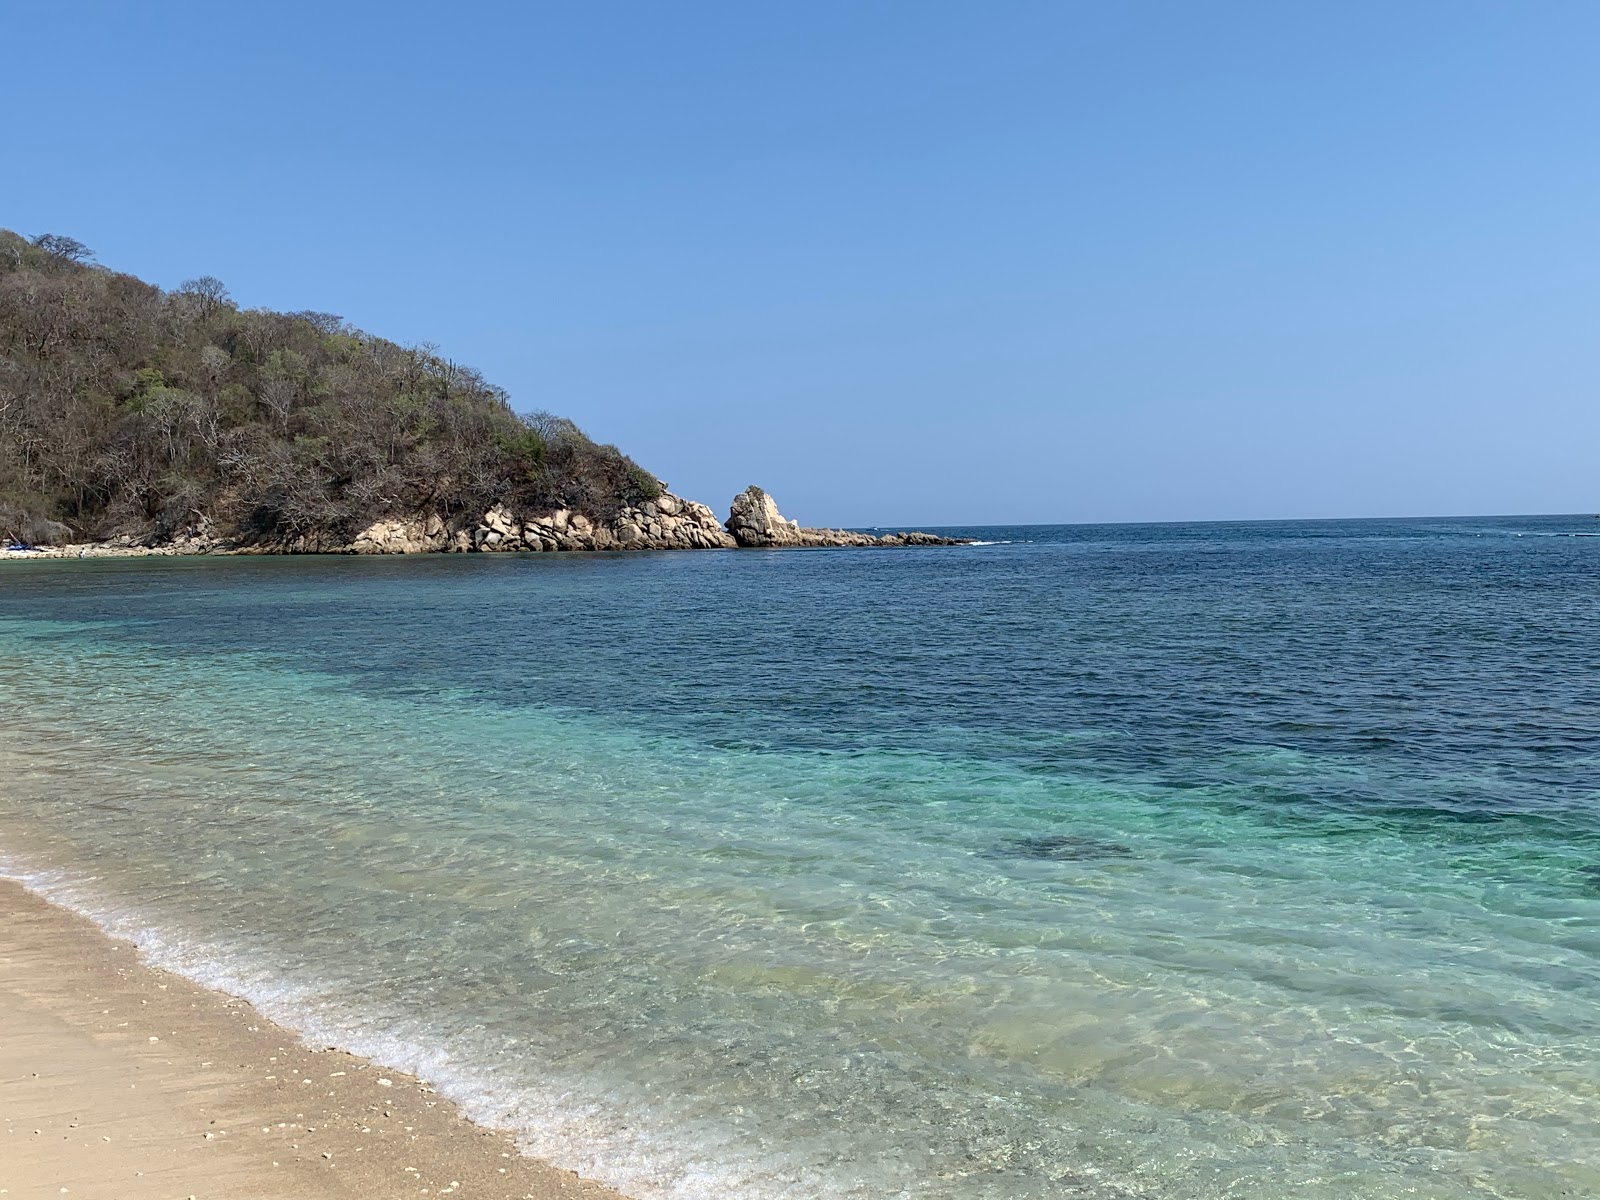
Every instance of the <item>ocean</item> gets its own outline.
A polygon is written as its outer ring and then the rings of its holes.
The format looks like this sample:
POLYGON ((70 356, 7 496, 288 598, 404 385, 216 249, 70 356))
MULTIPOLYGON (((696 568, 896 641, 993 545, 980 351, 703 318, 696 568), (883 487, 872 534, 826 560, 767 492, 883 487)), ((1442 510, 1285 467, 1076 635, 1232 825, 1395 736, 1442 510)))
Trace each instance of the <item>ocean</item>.
POLYGON ((983 539, 966 548, 384 558, 141 559, 0 564, 0 870, 139 944, 156 963, 241 996, 305 1036, 422 1076, 479 1120, 517 1131, 526 1150, 640 1197, 1267 1200, 1597 1196, 1600 1188, 1600 521, 1587 516, 939 530, 983 539))

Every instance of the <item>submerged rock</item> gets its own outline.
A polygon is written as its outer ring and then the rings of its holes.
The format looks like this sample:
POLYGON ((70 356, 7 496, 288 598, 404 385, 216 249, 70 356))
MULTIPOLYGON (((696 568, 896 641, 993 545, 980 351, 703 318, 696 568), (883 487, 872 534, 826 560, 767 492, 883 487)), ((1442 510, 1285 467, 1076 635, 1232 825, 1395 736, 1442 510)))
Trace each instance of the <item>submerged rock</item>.
POLYGON ((995 848, 994 856, 1059 861, 1082 861, 1108 858, 1131 857, 1134 851, 1128 845, 1080 835, 1044 835, 1012 839, 995 848))

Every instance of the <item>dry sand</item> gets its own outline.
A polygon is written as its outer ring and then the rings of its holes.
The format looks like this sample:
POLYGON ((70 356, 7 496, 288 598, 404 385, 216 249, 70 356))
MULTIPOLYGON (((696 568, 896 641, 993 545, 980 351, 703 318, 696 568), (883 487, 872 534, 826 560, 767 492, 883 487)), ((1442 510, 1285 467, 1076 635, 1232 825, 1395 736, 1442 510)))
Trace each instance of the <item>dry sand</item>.
POLYGON ((618 1200, 616 1193, 519 1154, 508 1137, 470 1124, 445 1100, 417 1081, 341 1051, 309 1049, 243 1003, 141 963, 132 947, 7 881, 0 881, 0 1199, 11 1200, 340 1200, 446 1196, 487 1200, 618 1200))

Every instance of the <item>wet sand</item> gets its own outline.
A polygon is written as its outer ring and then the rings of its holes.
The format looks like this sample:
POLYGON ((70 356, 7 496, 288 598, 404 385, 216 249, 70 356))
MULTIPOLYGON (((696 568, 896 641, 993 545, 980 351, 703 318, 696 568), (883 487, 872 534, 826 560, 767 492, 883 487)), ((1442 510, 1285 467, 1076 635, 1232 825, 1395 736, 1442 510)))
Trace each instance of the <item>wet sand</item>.
POLYGON ((244 1003, 141 963, 134 949, 8 881, 0 881, 0 1196, 7 1200, 184 1200, 348 1200, 393 1197, 472 1197, 484 1200, 619 1200, 616 1193, 518 1153, 510 1137, 473 1125, 424 1084, 344 1052, 307 1047, 244 1003))

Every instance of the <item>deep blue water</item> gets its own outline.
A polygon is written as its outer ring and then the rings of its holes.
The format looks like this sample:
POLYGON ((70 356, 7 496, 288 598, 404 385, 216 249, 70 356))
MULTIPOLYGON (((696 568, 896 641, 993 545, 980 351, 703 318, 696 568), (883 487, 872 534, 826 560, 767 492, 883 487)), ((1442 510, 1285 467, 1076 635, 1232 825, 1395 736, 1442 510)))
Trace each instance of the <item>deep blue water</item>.
POLYGON ((521 1130, 528 1148, 644 1196, 1533 1197, 1600 1194, 1600 630, 1600 523, 1591 516, 978 529, 979 547, 845 551, 0 563, 0 848, 14 873, 142 943, 157 960, 250 997, 279 1020, 429 1077, 480 1118, 521 1130))

